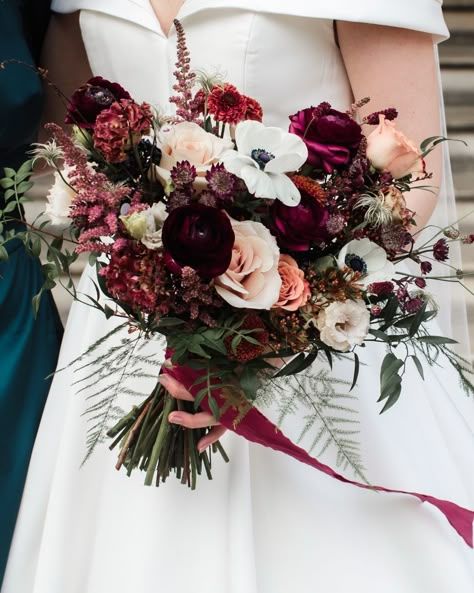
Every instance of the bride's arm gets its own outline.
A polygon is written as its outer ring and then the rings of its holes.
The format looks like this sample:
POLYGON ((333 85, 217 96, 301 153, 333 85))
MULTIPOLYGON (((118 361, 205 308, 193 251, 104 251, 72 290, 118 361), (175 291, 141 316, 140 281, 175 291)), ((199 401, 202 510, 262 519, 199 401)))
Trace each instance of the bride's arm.
MULTIPOLYGON (((68 14, 57 14, 53 13, 43 47, 41 65, 48 70, 48 79, 55 84, 66 97, 70 97, 75 90, 92 76, 81 34, 79 22, 79 12, 68 14)), ((47 85, 45 92, 45 102, 43 114, 43 122, 54 122, 62 126, 66 113, 65 104, 51 86, 47 85)))
MULTIPOLYGON (((438 72, 432 38, 429 34, 398 28, 347 22, 337 22, 337 31, 340 48, 355 98, 360 99, 368 95, 372 99, 365 109, 365 114, 389 107, 396 107, 400 113, 397 123, 398 127, 418 145, 426 138, 440 134, 438 72)), ((437 194, 422 190, 412 190, 409 194, 405 194, 409 207, 417 213, 417 227, 423 227, 428 220, 436 204, 437 194)), ((441 150, 436 150, 427 157, 427 170, 433 173, 433 179, 422 184, 433 186, 433 191, 440 187, 442 162, 441 150)))

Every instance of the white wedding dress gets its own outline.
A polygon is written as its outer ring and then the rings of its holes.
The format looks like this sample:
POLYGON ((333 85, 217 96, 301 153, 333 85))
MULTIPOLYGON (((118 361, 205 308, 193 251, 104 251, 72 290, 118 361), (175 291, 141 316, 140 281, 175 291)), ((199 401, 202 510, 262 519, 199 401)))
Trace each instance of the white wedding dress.
MULTIPOLYGON (((76 394, 73 373, 69 369, 56 375, 35 446, 2 593, 388 593, 474 593, 474 554, 437 510, 407 495, 374 493, 341 483, 280 454, 226 433, 223 440, 232 462, 226 465, 216 458, 213 482, 203 477, 193 493, 172 478, 162 488, 145 487, 139 472, 130 478, 114 469, 115 454, 101 441, 81 467, 87 448, 89 391, 76 394)), ((440 37, 446 33, 437 0, 360 1, 348 0, 186 0, 178 16, 185 28, 193 67, 220 71, 243 92, 262 102, 266 123, 286 127, 288 114, 325 100, 344 110, 351 102, 351 93, 339 51, 334 41, 332 19, 358 20, 424 30, 440 37)), ((362 457, 370 483, 433 495, 474 509, 474 405, 457 387, 457 376, 448 368, 427 369, 424 383, 411 366, 405 377, 402 397, 394 408, 380 417, 377 400, 379 354, 367 353, 352 406, 358 408, 362 457)), ((172 90, 176 45, 175 29, 165 37, 147 0, 55 0, 52 7, 65 13, 82 8, 81 29, 93 72, 123 85, 138 100, 146 100, 165 111, 172 90)), ((59 366, 64 366, 113 327, 99 313, 75 303, 70 313, 59 366)), ((283 430, 296 441, 302 423, 297 414, 284 419, 283 430)), ((110 404, 110 425, 117 407, 128 408, 134 397, 123 393, 110 404)), ((338 379, 352 379, 352 365, 339 362, 334 372, 338 379)), ((336 447, 330 445, 321 460, 335 468, 336 447)), ((90 267, 81 280, 80 290, 93 293, 90 267)), ((153 345, 157 360, 163 355, 158 343, 153 345)), ((146 392, 151 381, 138 387, 146 392)))

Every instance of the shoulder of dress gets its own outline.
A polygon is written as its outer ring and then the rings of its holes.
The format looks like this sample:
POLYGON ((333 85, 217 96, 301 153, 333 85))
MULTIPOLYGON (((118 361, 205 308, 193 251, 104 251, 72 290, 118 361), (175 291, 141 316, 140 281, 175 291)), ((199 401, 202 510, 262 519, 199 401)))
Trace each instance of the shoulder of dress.
MULTIPOLYGON (((180 13, 180 19, 202 10, 223 9, 239 9, 254 12, 334 20, 341 20, 391 26, 415 30, 433 34, 439 41, 449 35, 442 13, 442 0, 265 0, 185 0, 180 13)), ((80 10, 89 10, 112 15, 135 23, 152 30, 160 29, 149 0, 52 0, 52 10, 61 13, 68 13, 80 10)))
POLYGON ((370 23, 410 29, 430 33, 436 36, 438 40, 448 37, 448 31, 442 15, 442 0, 270 0, 186 0, 184 5, 190 11, 208 8, 228 8, 247 9, 251 11, 314 18, 370 23))
POLYGON ((54 12, 61 13, 70 13, 82 10, 87 10, 106 14, 132 22, 154 31, 158 29, 158 23, 149 0, 52 0, 51 8, 54 12))

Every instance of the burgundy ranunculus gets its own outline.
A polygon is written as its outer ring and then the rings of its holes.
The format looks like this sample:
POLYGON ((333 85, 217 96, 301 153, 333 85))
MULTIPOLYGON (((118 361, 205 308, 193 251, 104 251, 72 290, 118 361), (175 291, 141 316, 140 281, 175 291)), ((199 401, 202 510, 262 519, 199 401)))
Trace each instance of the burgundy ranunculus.
POLYGON ((308 149, 308 164, 330 173, 334 170, 346 165, 350 162, 351 157, 360 144, 362 137, 362 133, 360 125, 345 113, 332 109, 328 103, 323 103, 319 106, 308 108, 300 111, 290 117, 290 124, 289 131, 302 138, 308 149))
POLYGON ((328 212, 312 197, 302 190, 300 203, 296 206, 289 207, 277 200, 274 201, 271 210, 274 229, 276 233, 279 245, 283 246, 293 251, 305 251, 309 250, 312 244, 324 241, 328 235, 325 225, 329 217, 328 212))
POLYGON ((164 223, 162 231, 163 246, 179 266, 188 266, 194 269, 204 280, 209 280, 225 272, 229 266, 231 259, 235 236, 228 216, 222 211, 215 208, 196 203, 179 207, 172 210, 164 223))
POLYGON ((130 95, 122 86, 117 83, 111 82, 99 76, 90 79, 82 86, 74 92, 69 102, 65 123, 74 124, 84 128, 93 128, 97 117, 101 111, 109 108, 114 102, 118 102, 122 99, 131 99, 130 95))

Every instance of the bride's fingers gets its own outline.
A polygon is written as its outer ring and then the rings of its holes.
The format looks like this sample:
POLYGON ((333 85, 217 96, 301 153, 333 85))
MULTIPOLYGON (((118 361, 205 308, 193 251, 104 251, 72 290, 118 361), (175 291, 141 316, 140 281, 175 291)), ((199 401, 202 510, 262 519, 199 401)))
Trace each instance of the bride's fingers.
POLYGON ((207 434, 198 441, 197 447, 199 452, 201 453, 211 445, 220 439, 221 437, 227 430, 224 426, 220 425, 214 425, 211 429, 207 434))
POLYGON ((178 381, 169 375, 165 374, 161 374, 158 379, 158 380, 169 393, 174 397, 178 399, 189 401, 194 401, 194 398, 190 392, 178 381))
POLYGON ((213 415, 207 412, 198 412, 194 414, 180 411, 174 411, 169 414, 168 419, 170 423, 180 425, 186 428, 203 428, 216 425, 216 421, 213 415))

